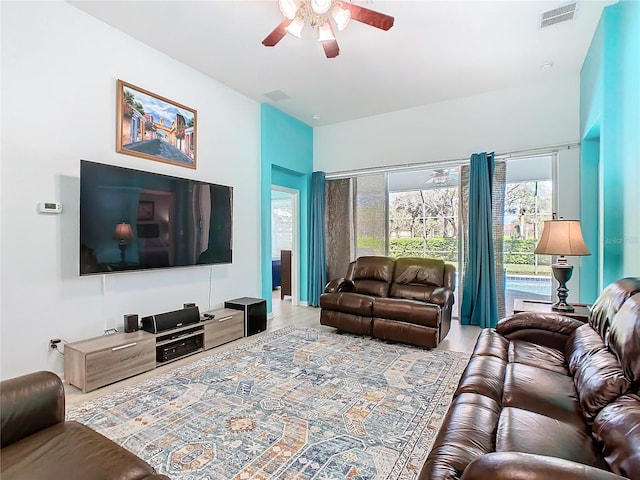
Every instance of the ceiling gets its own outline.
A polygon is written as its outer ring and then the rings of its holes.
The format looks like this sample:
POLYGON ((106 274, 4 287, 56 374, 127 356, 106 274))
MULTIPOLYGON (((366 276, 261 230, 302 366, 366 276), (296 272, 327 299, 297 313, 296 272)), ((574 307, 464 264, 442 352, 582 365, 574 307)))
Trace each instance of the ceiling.
POLYGON ((326 59, 314 32, 306 25, 301 40, 288 35, 274 48, 264 47, 261 42, 283 19, 275 1, 83 1, 69 3, 150 46, 261 103, 267 103, 311 126, 322 126, 403 109, 577 74, 580 69, 604 6, 616 2, 601 0, 578 1, 575 19, 542 29, 538 28, 540 12, 566 4, 562 1, 486 1, 482 0, 464 1, 356 1, 359 5, 395 16, 395 25, 387 32, 353 21, 341 32, 336 32, 341 54, 336 59, 326 59), (288 98, 275 101, 264 95, 273 92, 284 93, 288 98), (553 67, 543 72, 541 65, 552 62, 553 67))

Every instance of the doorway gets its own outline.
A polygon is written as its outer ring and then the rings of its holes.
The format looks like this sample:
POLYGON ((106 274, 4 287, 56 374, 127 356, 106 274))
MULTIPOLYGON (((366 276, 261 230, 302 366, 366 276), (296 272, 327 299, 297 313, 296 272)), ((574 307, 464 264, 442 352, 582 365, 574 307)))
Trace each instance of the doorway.
POLYGON ((271 249, 272 271, 272 299, 274 303, 278 301, 289 301, 294 305, 299 305, 299 291, 300 287, 299 270, 299 191, 274 185, 271 191, 271 249))

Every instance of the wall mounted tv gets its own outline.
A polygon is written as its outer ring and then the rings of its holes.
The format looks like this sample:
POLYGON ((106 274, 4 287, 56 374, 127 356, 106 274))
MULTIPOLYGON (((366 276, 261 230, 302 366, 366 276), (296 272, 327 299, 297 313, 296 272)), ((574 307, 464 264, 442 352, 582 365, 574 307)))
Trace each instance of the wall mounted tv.
POLYGON ((219 185, 81 160, 80 177, 80 275, 100 274, 125 271, 209 264, 232 263, 232 251, 233 187, 219 185))

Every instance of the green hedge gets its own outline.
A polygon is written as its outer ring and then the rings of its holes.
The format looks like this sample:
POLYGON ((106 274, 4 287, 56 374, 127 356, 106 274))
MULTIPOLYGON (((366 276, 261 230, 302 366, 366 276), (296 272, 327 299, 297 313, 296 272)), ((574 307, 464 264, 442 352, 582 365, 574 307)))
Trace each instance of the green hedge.
POLYGON ((390 238, 390 256, 394 257, 411 256, 437 258, 447 261, 457 262, 458 258, 457 245, 457 241, 455 238, 431 237, 426 239, 425 251, 423 252, 423 238, 390 238))
MULTIPOLYGON (((537 244, 537 240, 529 239, 518 240, 505 237, 503 246, 504 256, 504 263, 507 264, 532 265, 535 263, 535 256, 533 252, 537 244)), ((545 255, 541 255, 537 257, 538 265, 551 265, 551 256, 545 255)))
MULTIPOLYGON (((537 243, 535 240, 528 239, 520 240, 505 237, 503 246, 504 254, 504 264, 527 265, 534 265, 536 256, 532 253, 537 243)), ((452 262, 458 262, 457 238, 431 237, 426 239, 426 244, 424 254, 428 257, 441 259, 452 262)), ((419 237, 415 238, 390 238, 390 256, 397 258, 403 256, 423 256, 423 239, 419 237)), ((373 238, 360 238, 357 245, 361 248, 371 248, 377 250, 382 250, 384 245, 381 239, 373 238)), ((551 265, 551 257, 542 254, 538 259, 538 265, 551 265)))

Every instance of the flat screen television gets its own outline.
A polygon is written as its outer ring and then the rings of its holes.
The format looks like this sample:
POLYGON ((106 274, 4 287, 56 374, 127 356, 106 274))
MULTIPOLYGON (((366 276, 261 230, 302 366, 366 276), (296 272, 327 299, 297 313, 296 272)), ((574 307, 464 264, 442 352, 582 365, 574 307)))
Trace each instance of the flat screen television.
POLYGON ((114 272, 232 262, 233 191, 232 187, 81 160, 80 173, 80 275, 101 274, 114 272))

